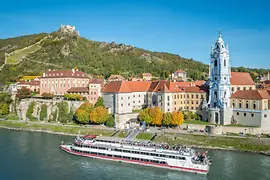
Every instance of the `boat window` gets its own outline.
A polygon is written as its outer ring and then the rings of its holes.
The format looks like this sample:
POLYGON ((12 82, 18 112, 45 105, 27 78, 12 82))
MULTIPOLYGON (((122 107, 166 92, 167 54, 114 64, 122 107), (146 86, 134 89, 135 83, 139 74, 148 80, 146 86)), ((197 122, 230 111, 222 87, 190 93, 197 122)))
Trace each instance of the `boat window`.
POLYGON ((112 157, 112 155, 111 154, 107 154, 108 157, 112 157))
POLYGON ((169 158, 175 159, 177 157, 173 156, 169 156, 169 158))
POLYGON ((186 160, 186 158, 184 157, 178 157, 178 159, 182 160, 186 160))
POLYGON ((162 154, 160 154, 160 157, 166 157, 166 155, 162 154))

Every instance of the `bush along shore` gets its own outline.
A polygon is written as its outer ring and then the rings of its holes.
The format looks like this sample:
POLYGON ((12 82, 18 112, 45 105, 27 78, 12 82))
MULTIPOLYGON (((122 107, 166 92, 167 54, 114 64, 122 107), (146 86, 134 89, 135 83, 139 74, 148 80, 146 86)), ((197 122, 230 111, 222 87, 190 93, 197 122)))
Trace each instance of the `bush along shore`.
MULTIPOLYGON (((246 138, 220 137, 214 136, 200 135, 186 134, 182 134, 162 133, 157 136, 154 140, 154 142, 161 143, 167 142, 170 145, 182 145, 193 148, 205 149, 226 150, 234 151, 245 152, 257 153, 270 156, 270 139, 246 138)), ((68 125, 41 123, 27 123, 20 121, 0 121, 0 128, 3 128, 15 130, 29 131, 38 132, 43 132, 56 134, 63 135, 76 136, 79 131, 81 135, 92 134, 100 135, 105 136, 112 136, 115 132, 115 130, 111 128, 93 128, 81 126, 68 125)), ((150 140, 152 136, 147 133, 147 135, 139 134, 136 139, 150 140)), ((123 138, 121 133, 117 134, 118 138, 123 138)))

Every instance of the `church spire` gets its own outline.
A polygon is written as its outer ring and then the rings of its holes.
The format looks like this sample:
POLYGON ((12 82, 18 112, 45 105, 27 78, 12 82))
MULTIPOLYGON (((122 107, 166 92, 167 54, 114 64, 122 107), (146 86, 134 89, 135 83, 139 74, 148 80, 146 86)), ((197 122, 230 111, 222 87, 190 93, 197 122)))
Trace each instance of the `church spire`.
POLYGON ((219 36, 217 37, 222 38, 221 31, 220 27, 218 31, 219 35, 219 36))

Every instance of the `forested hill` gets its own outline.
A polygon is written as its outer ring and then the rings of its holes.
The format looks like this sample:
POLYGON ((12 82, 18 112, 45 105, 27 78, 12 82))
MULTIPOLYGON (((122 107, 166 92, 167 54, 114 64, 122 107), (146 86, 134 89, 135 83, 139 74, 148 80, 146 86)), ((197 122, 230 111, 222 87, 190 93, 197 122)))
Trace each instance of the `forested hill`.
POLYGON ((77 68, 85 72, 90 75, 102 75, 106 78, 111 74, 120 74, 126 77, 139 75, 144 72, 152 73, 155 76, 164 79, 172 72, 178 69, 182 69, 187 71, 188 75, 191 79, 207 79, 208 65, 189 59, 183 58, 178 55, 160 52, 153 52, 127 45, 113 43, 115 42, 108 43, 92 41, 76 35, 67 35, 63 36, 59 31, 50 34, 44 33, 24 36, 6 39, 0 39, 0 83, 7 83, 16 81, 25 75, 41 75, 43 71, 50 69, 66 69, 77 68))

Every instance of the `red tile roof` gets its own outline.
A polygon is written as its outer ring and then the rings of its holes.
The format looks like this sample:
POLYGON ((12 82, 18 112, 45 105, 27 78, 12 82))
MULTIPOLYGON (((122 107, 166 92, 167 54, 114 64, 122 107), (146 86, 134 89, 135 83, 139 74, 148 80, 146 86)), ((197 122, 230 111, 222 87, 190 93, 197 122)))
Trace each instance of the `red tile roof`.
POLYGON ((237 91, 231 95, 231 99, 254 99, 258 100, 263 99, 269 99, 270 101, 270 92, 269 92, 266 90, 239 90, 237 91))
POLYGON ((103 92, 109 92, 113 93, 122 92, 161 92, 199 92, 197 93, 207 92, 206 88, 202 86, 195 86, 191 83, 187 84, 187 83, 182 84, 182 82, 173 82, 162 80, 160 81, 155 81, 151 82, 147 81, 113 81, 109 83, 108 84, 104 89, 103 92))
POLYGON ((255 83, 248 72, 231 72, 231 77, 230 81, 232 85, 255 85, 255 83))
POLYGON ((99 79, 95 78, 93 79, 92 79, 88 82, 91 84, 104 84, 104 79, 99 79))
POLYGON ((53 78, 66 77, 81 78, 85 78, 89 79, 89 78, 84 72, 76 70, 72 69, 74 70, 50 70, 44 73, 44 75, 40 78, 53 78))
POLYGON ((200 86, 205 84, 207 82, 203 80, 197 80, 194 82, 196 86, 200 86))
POLYGON ((89 89, 86 87, 72 87, 66 91, 69 93, 74 92, 85 92, 89 93, 89 89))
POLYGON ((40 81, 38 80, 32 80, 34 81, 30 81, 29 84, 32 86, 40 86, 40 81))

